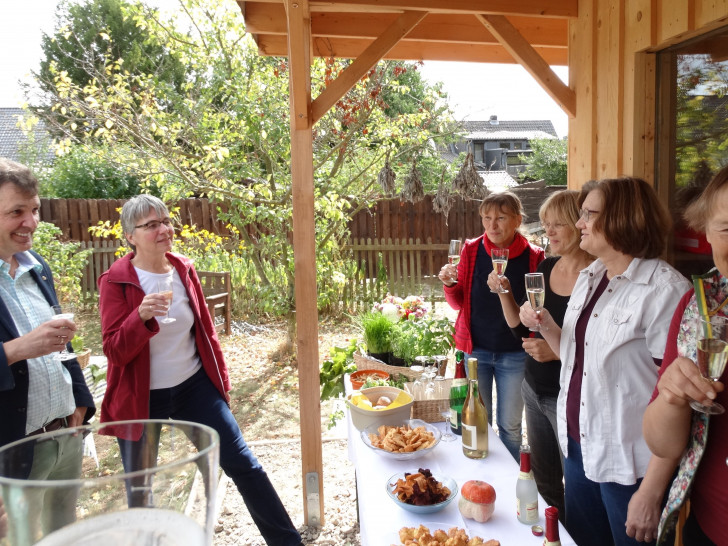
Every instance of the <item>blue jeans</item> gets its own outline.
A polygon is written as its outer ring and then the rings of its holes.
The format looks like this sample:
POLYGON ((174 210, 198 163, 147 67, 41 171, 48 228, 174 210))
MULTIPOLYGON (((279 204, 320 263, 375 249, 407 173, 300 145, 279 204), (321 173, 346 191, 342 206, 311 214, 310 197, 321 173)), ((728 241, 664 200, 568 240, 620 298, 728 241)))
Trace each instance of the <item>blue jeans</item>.
POLYGON ((648 542, 639 542, 627 535, 625 526, 629 501, 640 485, 641 479, 635 484, 627 486, 611 482, 595 482, 585 477, 580 444, 568 438, 568 455, 564 462, 565 490, 566 529, 579 546, 589 546, 636 545, 647 546, 654 545, 656 541, 648 542))
POLYGON ((528 435, 528 442, 531 448, 531 465, 539 492, 549 506, 558 507, 560 520, 564 521, 563 458, 558 440, 556 413, 557 397, 551 396, 541 396, 535 393, 532 387, 524 379, 521 390, 524 403, 528 435))
MULTIPOLYGON (((220 466, 236 485, 254 521, 267 544, 273 546, 301 545, 301 539, 278 495, 264 470, 244 440, 242 433, 227 403, 206 375, 204 368, 182 383, 172 388, 150 390, 150 419, 165 419, 169 418, 199 423, 209 426, 218 432, 220 439, 220 466)), ((122 445, 122 456, 134 458, 132 443, 141 445, 148 440, 143 439, 138 442, 119 440, 122 445)))
POLYGON ((497 407, 496 420, 499 437, 516 461, 520 461, 520 447, 522 439, 523 400, 521 394, 521 386, 524 377, 525 363, 525 351, 521 351, 497 353, 481 349, 474 349, 472 354, 466 356, 478 359, 478 383, 480 391, 487 409, 489 422, 492 426, 492 385, 495 378, 497 398, 497 407))

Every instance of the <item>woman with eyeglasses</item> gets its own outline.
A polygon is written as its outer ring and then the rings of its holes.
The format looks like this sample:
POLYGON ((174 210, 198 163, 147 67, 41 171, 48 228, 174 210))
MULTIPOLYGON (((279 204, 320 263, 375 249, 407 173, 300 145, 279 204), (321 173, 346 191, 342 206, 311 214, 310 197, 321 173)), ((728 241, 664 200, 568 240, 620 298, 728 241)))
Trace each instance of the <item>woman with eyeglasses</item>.
POLYGON ((659 257, 664 252, 671 222, 653 189, 643 180, 631 177, 588 182, 582 189, 580 218, 576 225, 581 232, 580 248, 598 258, 578 275, 561 328, 547 310, 537 315, 528 305, 521 306, 520 317, 525 326, 540 325, 543 336, 562 360, 557 415, 559 441, 564 454, 565 504, 565 526, 577 543, 584 546, 619 545, 654 542, 665 490, 675 468, 673 461, 652 457, 642 434, 641 420, 656 382, 672 314, 680 298, 690 288, 687 280, 659 257))
MULTIPOLYGON (((524 403, 529 445, 532 451, 531 463, 538 490, 548 505, 557 507, 562 520, 564 512, 563 462, 558 440, 556 413, 561 363, 558 356, 538 332, 532 337, 528 329, 521 324, 519 316, 519 303, 514 299, 508 279, 500 279, 493 271, 488 278, 488 285, 495 290, 500 286, 509 289, 509 293, 499 293, 500 300, 507 323, 527 353, 524 378, 521 387, 521 392, 524 403)), ((538 265, 537 272, 543 273, 545 284, 545 301, 544 305, 558 325, 562 324, 569 299, 580 271, 587 267, 594 259, 579 247, 580 233, 575 225, 579 218, 578 191, 565 190, 551 194, 539 209, 539 216, 549 242, 552 255, 538 265)))
POLYGON ((519 300, 525 295, 524 275, 535 270, 544 257, 544 250, 532 244, 519 232, 523 217, 522 203, 514 193, 506 191, 489 195, 482 202, 479 209, 484 229, 484 235, 464 243, 461 253, 461 258, 457 266, 449 264, 442 267, 438 278, 443 282, 446 301, 454 309, 459 311, 455 325, 455 343, 457 348, 478 360, 478 378, 481 393, 487 409, 489 422, 493 422, 492 385, 495 380, 497 396, 496 419, 499 437, 516 461, 520 458, 519 450, 522 440, 523 401, 520 392, 524 374, 525 354, 519 340, 513 337, 500 309, 497 294, 492 292, 488 285, 488 276, 495 268, 494 256, 499 249, 508 249, 508 264, 504 273, 511 283, 515 297, 519 300))
POLYGON ((728 165, 716 174, 696 200, 687 207, 684 216, 691 228, 704 233, 711 246, 714 268, 704 275, 693 277, 694 289, 685 294, 673 316, 663 363, 653 398, 644 415, 643 429, 648 445, 656 455, 681 460, 679 472, 671 488, 663 526, 667 530, 674 524, 685 499, 690 498, 690 511, 682 531, 683 545, 728 545, 728 530, 725 525, 728 506, 728 414, 710 416, 704 411, 693 411, 690 404, 693 400, 710 408, 717 404, 728 407, 728 393, 725 389, 725 374, 720 381, 712 382, 702 376, 697 366, 698 317, 707 315, 728 318, 728 165))
MULTIPOLYGON (((267 475, 246 443, 229 405, 230 382, 227 369, 211 316, 206 305, 201 285, 191 260, 172 251, 174 232, 167 207, 160 199, 149 195, 139 195, 124 203, 120 218, 122 230, 132 252, 117 261, 99 278, 100 308, 104 352, 108 359, 107 388, 102 405, 101 422, 140 419, 176 419, 204 424, 216 430, 220 437, 220 466, 236 485, 253 519, 268 545, 301 545, 301 539, 267 475), (159 281, 168 281, 172 293, 171 301, 159 292, 159 281), (170 322, 160 321, 168 314, 176 320, 170 322)), ((155 460, 158 438, 145 436, 119 440, 124 466, 127 471, 143 468, 155 460)), ((148 506, 152 503, 150 488, 132 481, 128 490, 128 502, 131 507, 148 506)))

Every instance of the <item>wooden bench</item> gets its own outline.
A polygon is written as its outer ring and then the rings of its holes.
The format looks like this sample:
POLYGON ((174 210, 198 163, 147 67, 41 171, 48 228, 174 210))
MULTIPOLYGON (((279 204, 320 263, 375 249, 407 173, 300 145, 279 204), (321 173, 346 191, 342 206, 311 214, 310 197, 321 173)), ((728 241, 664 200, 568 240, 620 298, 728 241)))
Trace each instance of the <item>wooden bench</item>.
POLYGON ((230 272, 221 272, 199 271, 197 273, 200 279, 207 306, 214 322, 216 322, 216 329, 219 333, 224 331, 225 335, 230 335, 231 331, 231 279, 230 272), (217 324, 216 317, 222 317, 223 321, 217 324))

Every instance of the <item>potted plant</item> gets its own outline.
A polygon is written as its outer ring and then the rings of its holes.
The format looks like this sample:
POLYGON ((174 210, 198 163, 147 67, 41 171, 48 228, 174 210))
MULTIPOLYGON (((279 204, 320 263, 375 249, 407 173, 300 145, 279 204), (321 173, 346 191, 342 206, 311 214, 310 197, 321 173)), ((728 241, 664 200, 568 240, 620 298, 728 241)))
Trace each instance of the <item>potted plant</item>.
POLYGON ((392 345, 392 356, 390 360, 390 364, 396 366, 409 366, 414 362, 414 358, 419 355, 418 346, 420 336, 416 320, 403 320, 395 325, 393 329, 391 341, 392 345))
POLYGON ((388 316, 381 312, 371 311, 363 315, 360 320, 363 333, 363 340, 366 345, 368 354, 374 358, 381 360, 382 362, 389 363, 389 357, 391 350, 391 341, 392 331, 395 325, 388 316))

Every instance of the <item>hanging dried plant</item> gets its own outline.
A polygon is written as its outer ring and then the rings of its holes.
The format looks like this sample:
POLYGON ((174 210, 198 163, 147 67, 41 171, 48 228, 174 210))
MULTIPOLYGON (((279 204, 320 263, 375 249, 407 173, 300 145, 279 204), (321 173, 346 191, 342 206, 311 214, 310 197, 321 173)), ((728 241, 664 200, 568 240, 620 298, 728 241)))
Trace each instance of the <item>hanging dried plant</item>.
POLYGON ((472 153, 469 151, 463 165, 453 181, 453 191, 467 198, 474 199, 483 199, 489 193, 484 184, 483 180, 478 173, 474 165, 474 158, 472 153))
POLYGON ((446 225, 448 225, 448 220, 449 210, 451 209, 454 199, 447 184, 445 182, 445 175, 447 171, 447 167, 443 169, 437 192, 433 200, 433 210, 437 213, 442 213, 445 217, 446 225))
POLYGON ((416 165, 416 159, 413 159, 412 168, 405 179, 402 191, 400 195, 401 199, 414 203, 423 199, 424 197, 424 191, 423 184, 416 165))
POLYGON ((392 169, 389 162, 389 153, 386 158, 384 167, 380 171, 378 175, 378 182, 384 193, 388 196, 392 196, 395 190, 396 174, 392 169))

